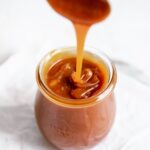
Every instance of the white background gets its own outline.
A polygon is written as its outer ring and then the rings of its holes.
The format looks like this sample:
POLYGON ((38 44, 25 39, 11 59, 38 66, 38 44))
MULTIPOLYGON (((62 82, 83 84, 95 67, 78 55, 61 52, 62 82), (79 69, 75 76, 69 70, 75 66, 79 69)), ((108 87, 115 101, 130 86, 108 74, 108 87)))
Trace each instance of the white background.
MULTIPOLYGON (((48 145, 39 132, 34 119, 34 112, 33 107, 36 88, 35 78, 34 74, 36 65, 39 60, 45 52, 57 47, 75 45, 76 43, 74 30, 70 22, 57 14, 50 8, 45 0, 0 0, 0 119, 0 150, 44 150, 55 149, 48 145)), ((92 27, 92 28, 89 32, 85 45, 94 47, 103 51, 110 57, 115 60, 118 71, 118 83, 115 91, 117 100, 117 117, 113 129, 106 139, 97 147, 94 149, 101 150, 121 150, 125 145, 134 141, 135 137, 140 137, 141 132, 146 134, 140 141, 144 141, 148 140, 148 135, 150 140, 150 133, 145 131, 150 130, 150 85, 149 87, 150 65, 150 0, 111 0, 112 12, 108 19, 105 21, 92 27)), ((145 142, 143 149, 148 150, 150 149, 148 142, 145 142)), ((130 148, 133 150, 142 150, 136 141, 137 148, 130 148)))

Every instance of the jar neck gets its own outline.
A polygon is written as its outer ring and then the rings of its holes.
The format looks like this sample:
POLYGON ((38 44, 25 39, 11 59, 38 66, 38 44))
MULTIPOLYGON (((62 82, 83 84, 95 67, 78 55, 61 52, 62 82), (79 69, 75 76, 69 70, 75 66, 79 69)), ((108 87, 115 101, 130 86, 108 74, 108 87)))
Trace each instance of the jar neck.
POLYGON ((108 79, 106 87, 101 91, 94 95, 88 98, 84 99, 75 99, 77 100, 62 97, 57 95, 48 88, 45 82, 44 77, 51 65, 52 65, 57 61, 60 59, 68 58, 71 57, 75 57, 76 53, 75 54, 75 49, 74 47, 71 47, 67 48, 63 48, 51 51, 50 53, 46 54, 42 60, 41 60, 39 65, 38 65, 36 74, 37 80, 38 85, 40 90, 45 97, 49 100, 59 105, 66 107, 75 107, 79 108, 81 107, 85 107, 99 103, 103 101, 108 95, 112 93, 114 88, 116 84, 117 75, 116 74, 116 70, 114 66, 107 56, 101 52, 94 49, 88 48, 86 48, 84 55, 86 56, 83 56, 87 59, 88 57, 94 61, 98 63, 100 61, 107 67, 108 71, 108 79), (93 53, 90 52, 92 51, 93 53))

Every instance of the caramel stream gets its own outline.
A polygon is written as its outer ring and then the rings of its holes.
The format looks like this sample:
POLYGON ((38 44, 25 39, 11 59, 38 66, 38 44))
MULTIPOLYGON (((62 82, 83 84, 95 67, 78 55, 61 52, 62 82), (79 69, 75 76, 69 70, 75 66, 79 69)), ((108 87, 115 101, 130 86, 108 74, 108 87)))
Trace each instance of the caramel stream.
POLYGON ((78 82, 80 82, 81 78, 82 68, 83 61, 84 51, 84 45, 87 33, 89 29, 89 26, 77 24, 74 24, 75 29, 76 33, 77 43, 77 50, 76 65, 75 80, 78 82))

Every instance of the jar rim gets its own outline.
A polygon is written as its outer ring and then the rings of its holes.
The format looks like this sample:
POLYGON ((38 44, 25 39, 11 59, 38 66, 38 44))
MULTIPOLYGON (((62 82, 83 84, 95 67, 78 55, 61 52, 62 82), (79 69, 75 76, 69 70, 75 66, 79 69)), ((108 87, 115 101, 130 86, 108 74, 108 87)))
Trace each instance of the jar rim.
POLYGON ((85 51, 89 50, 90 52, 88 53, 94 54, 94 53, 90 51, 97 51, 100 56, 105 64, 108 65, 109 69, 110 78, 108 83, 106 87, 101 91, 94 95, 88 98, 84 99, 76 99, 76 100, 69 98, 65 98, 56 94, 47 87, 42 78, 41 74, 41 70, 43 66, 43 62, 46 60, 50 60, 50 56, 52 59, 52 56, 60 52, 67 50, 75 50, 76 47, 65 47, 61 48, 55 49, 49 52, 42 58, 37 67, 36 74, 36 79, 40 92, 49 100, 57 104, 65 107, 76 108, 86 107, 90 105, 94 105, 95 104, 103 101, 105 97, 107 97, 113 90, 116 84, 117 76, 116 69, 113 63, 106 54, 105 54, 101 51, 94 48, 88 47, 84 47, 85 51), (92 100, 97 98, 98 96, 98 100, 92 100))

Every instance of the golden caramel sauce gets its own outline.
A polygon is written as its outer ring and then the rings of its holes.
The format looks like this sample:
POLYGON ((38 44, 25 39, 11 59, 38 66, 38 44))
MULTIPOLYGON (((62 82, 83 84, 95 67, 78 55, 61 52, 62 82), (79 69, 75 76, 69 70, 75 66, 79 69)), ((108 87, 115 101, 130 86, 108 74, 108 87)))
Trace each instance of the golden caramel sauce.
POLYGON ((75 99, 81 99, 90 97, 94 95, 97 91, 101 91, 106 85, 107 75, 105 75, 106 71, 101 68, 96 64, 88 60, 84 59, 83 62, 83 67, 81 75, 81 78, 82 82, 75 82, 74 79, 74 75, 73 77, 76 67, 76 58, 65 58, 67 59, 60 60, 57 62, 51 67, 50 68, 46 76, 46 83, 51 90, 58 95, 66 98, 75 99))
MULTIPOLYGON (((43 70, 42 74, 44 77, 44 84, 46 86, 46 90, 41 86, 37 94, 36 99, 35 111, 36 115, 37 122, 41 131, 48 141, 53 144, 57 147, 62 150, 83 150, 91 148, 97 144, 107 135, 111 128, 115 115, 115 100, 114 96, 113 91, 108 91, 102 98, 100 93, 108 86, 110 78, 110 72, 109 67, 106 62, 97 57, 93 57, 90 52, 90 57, 87 57, 84 52, 84 45, 86 36, 88 31, 92 25, 103 20, 107 17, 110 12, 110 6, 107 0, 48 0, 49 4, 59 13, 69 19, 73 24, 76 32, 77 44, 77 56, 70 57, 70 55, 66 53, 64 54, 59 53, 59 56, 54 56, 47 62, 43 64, 43 70), (67 101, 64 102, 60 100, 63 96, 67 101), (86 100, 89 96, 91 101, 86 100), (82 106, 81 104, 76 102, 83 102, 82 106), (88 106, 84 103, 89 102, 88 106), (69 101, 70 98, 73 101, 69 101), (85 101, 82 101, 83 98, 85 101)), ((115 80, 110 84, 113 88, 115 85, 116 81, 115 80)), ((44 85, 40 83, 42 80, 38 78, 39 85, 44 85)), ((113 76, 116 76, 115 72, 113 76)))

